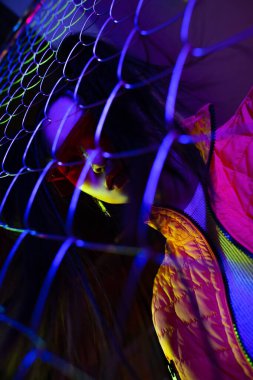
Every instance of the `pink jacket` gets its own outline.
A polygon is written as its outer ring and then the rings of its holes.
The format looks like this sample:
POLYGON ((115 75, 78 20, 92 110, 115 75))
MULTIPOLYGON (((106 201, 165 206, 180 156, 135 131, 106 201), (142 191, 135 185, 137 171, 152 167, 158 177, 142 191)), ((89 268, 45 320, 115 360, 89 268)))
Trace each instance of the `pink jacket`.
POLYGON ((208 106, 204 107, 197 115, 186 120, 185 126, 191 134, 203 135, 203 140, 197 144, 204 159, 210 166, 210 171, 214 192, 210 195, 211 209, 208 214, 216 237, 211 239, 188 216, 175 210, 153 207, 148 224, 160 231, 166 238, 165 257, 154 281, 152 308, 154 325, 161 345, 168 360, 174 362, 181 380, 233 380, 253 379, 253 364, 240 339, 229 300, 223 272, 217 258, 217 246, 227 260, 232 260, 236 257, 253 261, 253 191, 253 88, 232 118, 215 133, 215 142, 213 148, 211 142, 211 120, 208 106))

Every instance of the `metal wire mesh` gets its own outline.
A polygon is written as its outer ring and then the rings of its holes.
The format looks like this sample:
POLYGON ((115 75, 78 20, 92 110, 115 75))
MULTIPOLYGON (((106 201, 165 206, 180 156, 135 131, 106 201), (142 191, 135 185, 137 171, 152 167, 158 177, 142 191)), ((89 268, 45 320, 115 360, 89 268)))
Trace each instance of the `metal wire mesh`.
MULTIPOLYGON (((235 70, 224 70, 221 57, 228 57, 238 45, 250 50, 253 33, 252 19, 244 20, 229 34, 224 27, 218 39, 214 24, 205 42, 200 23, 206 20, 205 1, 172 2, 141 1, 87 0, 46 0, 37 3, 33 11, 23 21, 7 47, 1 52, 0 71, 1 112, 0 123, 0 163, 0 220, 2 245, 0 278, 1 294, 1 341, 3 356, 1 363, 2 379, 72 379, 109 378, 164 379, 170 376, 153 330, 150 303, 152 292, 152 280, 163 255, 161 246, 151 244, 142 223, 153 202, 161 171, 174 140, 190 144, 186 136, 178 136, 173 127, 175 117, 190 115, 207 102, 216 103, 218 125, 231 115, 238 101, 250 87, 251 73, 241 79, 240 89, 235 96, 232 90, 230 99, 224 99, 207 86, 219 81, 221 85, 224 71, 229 71, 231 80, 224 79, 230 86, 235 70), (64 161, 57 154, 60 139, 68 129, 68 120, 90 112, 95 115, 96 123, 94 146, 99 147, 106 124, 111 122, 110 111, 117 100, 141 91, 142 98, 149 87, 157 89, 157 100, 161 110, 151 110, 167 132, 160 144, 137 140, 131 149, 127 146, 115 152, 104 152, 104 158, 119 158, 144 157, 151 152, 155 159, 137 210, 126 212, 124 206, 110 206, 96 201, 82 192, 81 187, 88 173, 90 163, 75 157, 64 161), (75 183, 67 180, 65 173, 74 166, 79 167, 75 183), (53 106, 61 96, 67 101, 65 108, 53 114, 53 106), (57 121, 59 126, 52 139, 47 141, 47 132, 57 121), (91 89, 96 80, 100 83, 101 92, 91 89), (212 59, 220 62, 220 71, 212 66, 212 59), (202 77, 201 64, 206 76, 202 77), (130 231, 124 230, 126 223, 130 231)), ((125 131, 119 113, 116 127, 125 131)), ((219 5, 213 5, 213 11, 219 14, 219 5)), ((132 130, 137 132, 137 124, 132 130)))

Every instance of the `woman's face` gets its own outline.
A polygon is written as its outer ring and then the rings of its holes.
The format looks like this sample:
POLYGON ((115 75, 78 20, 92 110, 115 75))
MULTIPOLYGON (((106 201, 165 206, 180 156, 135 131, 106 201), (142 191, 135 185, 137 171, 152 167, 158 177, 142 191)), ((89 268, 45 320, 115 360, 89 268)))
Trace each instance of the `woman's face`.
POLYGON ((44 134, 53 154, 58 160, 58 169, 70 182, 76 186, 83 169, 87 171, 84 181, 80 184, 79 188, 84 192, 99 200, 112 204, 123 204, 129 202, 128 177, 122 161, 115 159, 105 159, 102 152, 114 152, 109 140, 103 137, 101 140, 99 149, 94 147, 94 137, 96 126, 91 113, 83 110, 77 105, 71 97, 65 95, 60 97, 53 103, 49 109, 48 116, 50 122, 44 126, 44 134))

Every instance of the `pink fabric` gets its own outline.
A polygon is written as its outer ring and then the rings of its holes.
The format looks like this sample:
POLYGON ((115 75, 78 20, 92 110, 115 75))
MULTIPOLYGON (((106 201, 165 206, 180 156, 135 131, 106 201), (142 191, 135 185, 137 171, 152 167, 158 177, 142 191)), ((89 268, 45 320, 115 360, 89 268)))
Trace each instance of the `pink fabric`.
MULTIPOLYGON (((210 170, 211 179, 214 190, 211 195, 213 208, 217 217, 226 230, 230 233, 232 237, 251 252, 253 252, 253 148, 253 88, 252 88, 237 110, 234 116, 216 131, 215 135, 214 148, 212 154, 210 170)), ((211 127, 209 107, 208 105, 200 109, 197 114, 184 120, 183 125, 187 132, 201 139, 196 145, 201 152, 203 158, 206 162, 210 148, 210 137, 211 127)))
POLYGON ((179 373, 181 380, 247 380, 253 379, 253 371, 242 351, 236 337, 231 316, 227 302, 225 289, 219 266, 215 256, 205 238, 196 227, 186 217, 175 211, 161 208, 153 207, 149 223, 150 226, 160 231, 166 237, 166 250, 164 260, 156 276, 153 289, 152 312, 154 324, 159 340, 168 361, 173 360, 179 373))
POLYGON ((253 87, 247 96, 239 107, 235 115, 216 132, 215 145, 211 163, 211 176, 215 194, 213 198, 213 207, 218 218, 228 232, 242 245, 253 253, 253 154, 253 87))

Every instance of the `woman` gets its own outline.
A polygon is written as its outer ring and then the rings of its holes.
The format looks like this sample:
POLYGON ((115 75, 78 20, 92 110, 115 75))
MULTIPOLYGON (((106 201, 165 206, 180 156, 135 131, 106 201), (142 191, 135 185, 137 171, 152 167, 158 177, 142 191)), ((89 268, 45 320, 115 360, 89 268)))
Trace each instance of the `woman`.
MULTIPOLYGON (((166 357, 181 379, 203 379, 203 372, 206 379, 253 379, 252 321, 249 316, 252 310, 252 280, 251 276, 253 245, 249 231, 252 227, 252 171, 250 162, 252 131, 252 93, 250 93, 233 117, 215 133, 215 145, 211 138, 214 128, 214 115, 211 107, 205 106, 196 115, 173 126, 174 140, 160 176, 151 211, 146 221, 148 225, 161 232, 166 241, 165 256, 154 281, 152 306, 153 321, 161 345, 166 357), (196 145, 191 144, 183 145, 181 136, 186 133, 196 139, 196 145), (245 188, 238 187, 238 180, 244 178, 245 188), (242 298, 238 295, 238 283, 242 282, 240 290, 242 298)), ((165 95, 159 91, 159 81, 141 88, 123 86, 111 103, 103 125, 102 134, 97 138, 96 127, 103 115, 103 104, 119 80, 115 75, 118 63, 113 61, 98 63, 91 60, 86 69, 89 75, 82 74, 83 78, 71 92, 59 94, 49 109, 50 123, 44 127, 44 135, 56 159, 54 169, 49 170, 48 179, 67 180, 82 191, 107 204, 129 204, 126 212, 127 236, 136 239, 141 202, 156 150, 167 134, 163 119, 165 95), (63 105, 65 122, 60 127, 56 109, 63 105), (106 78, 106 83, 102 83, 102 78, 106 78)), ((142 63, 126 57, 123 84, 133 74, 139 76, 142 81, 155 75, 156 69, 152 67, 144 69, 142 63)), ((83 61, 81 53, 72 66, 74 72, 83 61)), ((105 51, 111 50, 103 44, 105 51)))

